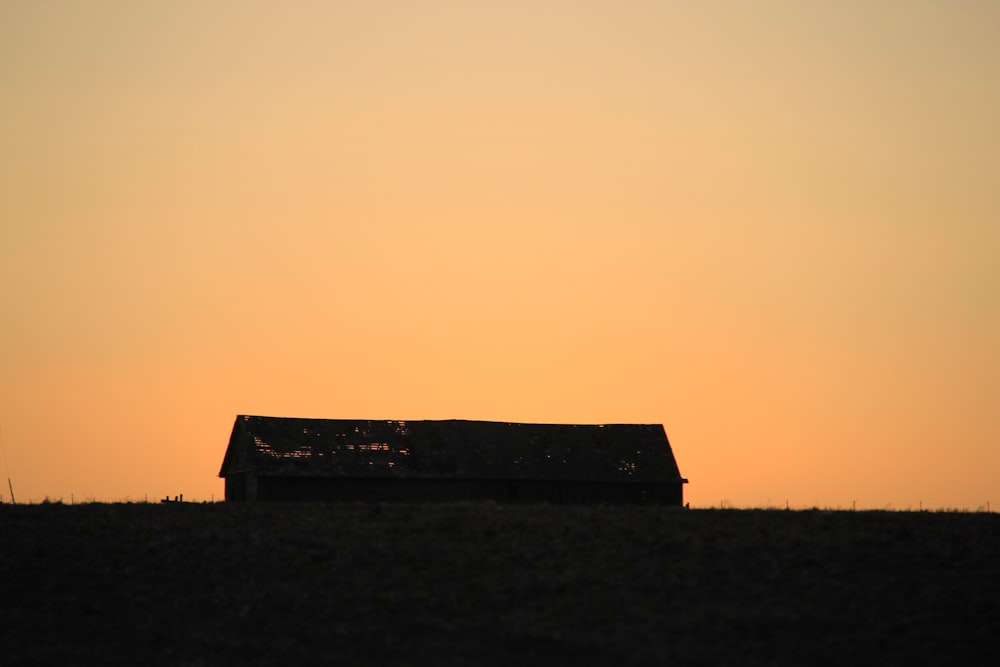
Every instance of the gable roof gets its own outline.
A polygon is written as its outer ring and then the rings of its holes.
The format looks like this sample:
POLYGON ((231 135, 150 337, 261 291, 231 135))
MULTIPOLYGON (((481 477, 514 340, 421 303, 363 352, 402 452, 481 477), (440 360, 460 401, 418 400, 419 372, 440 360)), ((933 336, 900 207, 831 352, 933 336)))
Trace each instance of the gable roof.
POLYGON ((250 471, 262 476, 362 477, 428 479, 517 479, 591 481, 683 482, 662 424, 621 424, 595 425, 531 424, 457 420, 426 421, 301 419, 240 415, 236 420, 219 476, 250 471))

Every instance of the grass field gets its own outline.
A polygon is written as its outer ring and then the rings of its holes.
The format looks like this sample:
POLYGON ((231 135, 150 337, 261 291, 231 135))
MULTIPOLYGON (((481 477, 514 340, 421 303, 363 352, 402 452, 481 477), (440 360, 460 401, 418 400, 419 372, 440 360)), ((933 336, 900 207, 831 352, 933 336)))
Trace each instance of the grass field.
POLYGON ((84 664, 243 665, 329 663, 352 665, 731 664, 994 664, 1000 642, 1000 515, 985 513, 768 511, 474 504, 414 505, 373 504, 309 505, 137 504, 0 506, 0 665, 84 664))

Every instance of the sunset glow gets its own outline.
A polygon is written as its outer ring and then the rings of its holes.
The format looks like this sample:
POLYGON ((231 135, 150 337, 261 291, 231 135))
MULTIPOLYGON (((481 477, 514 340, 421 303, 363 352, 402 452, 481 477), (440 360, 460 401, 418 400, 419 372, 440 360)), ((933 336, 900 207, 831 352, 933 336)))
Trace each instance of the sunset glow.
POLYGON ((663 423, 694 506, 983 508, 1000 502, 1000 4, 985 1, 657 2, 652 1, 58 2, 8 1, 0 5, 0 437, 17 500, 222 499, 219 468, 236 414, 342 419, 451 419, 559 423, 663 423))

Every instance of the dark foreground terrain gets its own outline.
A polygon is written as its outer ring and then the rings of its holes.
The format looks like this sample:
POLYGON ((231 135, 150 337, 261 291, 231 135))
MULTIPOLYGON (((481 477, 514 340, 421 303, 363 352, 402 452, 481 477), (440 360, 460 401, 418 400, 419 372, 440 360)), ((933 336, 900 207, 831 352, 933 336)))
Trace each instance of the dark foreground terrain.
POLYGON ((712 510, 698 511, 610 507, 505 506, 489 504, 411 505, 257 505, 51 504, 0 508, 0 665, 71 664, 253 665, 322 663, 351 665, 796 664, 996 664, 1000 644, 1000 516, 994 514, 712 510))

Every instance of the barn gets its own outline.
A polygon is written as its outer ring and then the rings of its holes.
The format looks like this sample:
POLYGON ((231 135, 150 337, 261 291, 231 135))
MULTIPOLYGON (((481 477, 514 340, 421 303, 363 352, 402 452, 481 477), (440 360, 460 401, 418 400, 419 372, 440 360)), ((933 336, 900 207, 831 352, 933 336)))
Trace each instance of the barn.
POLYGON ((663 426, 650 424, 570 425, 451 420, 400 421, 396 420, 328 420, 240 415, 236 419, 219 475, 225 479, 226 501, 434 501, 489 500, 501 502, 524 502, 682 505, 684 484, 663 426))

